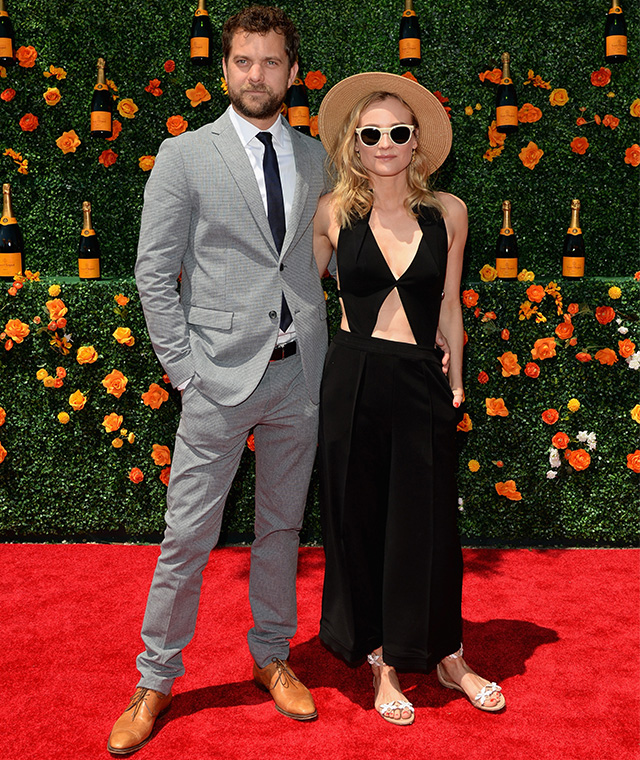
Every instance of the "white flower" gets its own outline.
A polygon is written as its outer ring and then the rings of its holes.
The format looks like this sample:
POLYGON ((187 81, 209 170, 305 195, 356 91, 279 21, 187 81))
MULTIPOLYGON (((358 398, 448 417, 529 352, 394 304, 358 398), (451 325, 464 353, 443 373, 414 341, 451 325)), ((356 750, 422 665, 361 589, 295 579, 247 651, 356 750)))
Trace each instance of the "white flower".
POLYGON ((458 500, 458 508, 460 512, 463 512, 464 510, 463 504, 464 502, 463 498, 459 497, 458 500))
POLYGON ((615 320, 617 324, 621 324, 622 320, 619 316, 618 318, 615 319, 617 320, 615 320))
POLYGON ((546 474, 547 479, 551 480, 552 479, 556 478, 556 477, 558 473, 557 472, 553 470, 549 470, 546 474))
POLYGON ((589 435, 587 431, 580 431, 577 435, 577 440, 582 443, 586 442, 589 435))
POLYGON ((558 449, 551 446, 549 456, 549 463, 552 468, 556 468, 560 467, 561 461, 560 455, 558 449))
POLYGON ((626 358, 626 361, 630 369, 636 370, 640 369, 640 351, 639 351, 626 358))
POLYGON ((597 441, 596 440, 596 435, 594 432, 590 432, 586 440, 589 450, 595 450, 597 441))
POLYGON ((623 326, 622 326, 618 328, 618 332, 623 335, 626 335, 628 332, 629 331, 627 327, 623 326))

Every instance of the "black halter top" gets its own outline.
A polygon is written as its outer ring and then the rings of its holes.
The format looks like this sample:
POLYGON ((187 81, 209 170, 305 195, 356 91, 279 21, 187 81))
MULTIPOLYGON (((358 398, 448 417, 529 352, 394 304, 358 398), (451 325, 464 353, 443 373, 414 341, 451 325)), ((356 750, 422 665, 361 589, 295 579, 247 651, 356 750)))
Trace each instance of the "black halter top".
POLYGON ((418 219, 422 234, 416 254, 403 274, 397 280, 391 271, 380 249, 369 225, 370 213, 353 224, 352 228, 345 227, 340 230, 336 254, 340 286, 339 294, 343 303, 350 331, 355 335, 370 337, 375 328, 380 308, 391 291, 396 287, 417 345, 431 348, 434 346, 447 265, 448 237, 444 220, 438 210, 428 207, 420 207, 418 219))

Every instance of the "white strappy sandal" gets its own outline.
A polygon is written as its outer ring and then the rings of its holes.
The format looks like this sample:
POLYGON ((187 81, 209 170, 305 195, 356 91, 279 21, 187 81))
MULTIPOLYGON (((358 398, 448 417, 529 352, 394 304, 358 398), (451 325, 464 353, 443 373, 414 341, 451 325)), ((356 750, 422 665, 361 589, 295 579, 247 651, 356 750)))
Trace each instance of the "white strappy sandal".
MULTIPOLYGON (((415 716, 415 711, 412 703, 405 700, 395 700, 393 701, 379 705, 377 709, 383 719, 395 725, 410 725, 414 722, 415 716), (384 714, 396 710, 409 712, 412 714, 407 718, 397 718, 384 714)), ((386 664, 382 659, 381 655, 377 654, 368 654, 367 659, 371 666, 380 668, 386 664)), ((375 674, 373 679, 374 691, 376 687, 375 674)))
MULTIPOLYGON (((497 712, 505 707, 506 701, 501 688, 496 682, 487 682, 475 696, 473 700, 460 685, 448 679, 440 663, 438 663, 436 670, 438 679, 442 686, 446 688, 456 690, 464 694, 473 706, 481 710, 491 712, 497 712), (493 694, 497 695, 497 702, 493 705, 484 704, 493 694)), ((456 652, 447 656, 447 659, 457 659, 463 655, 463 648, 461 644, 460 649, 456 652)), ((469 669, 471 673, 484 681, 475 671, 469 669)))

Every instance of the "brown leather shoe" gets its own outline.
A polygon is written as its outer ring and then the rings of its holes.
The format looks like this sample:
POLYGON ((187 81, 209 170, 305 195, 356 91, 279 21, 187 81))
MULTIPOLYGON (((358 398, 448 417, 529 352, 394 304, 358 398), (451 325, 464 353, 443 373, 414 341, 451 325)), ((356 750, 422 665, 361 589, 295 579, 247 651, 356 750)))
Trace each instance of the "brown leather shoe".
POLYGON ((163 713, 169 708, 172 698, 171 692, 167 695, 154 690, 138 686, 127 708, 116 722, 111 732, 108 742, 108 751, 114 754, 123 755, 136 751, 146 744, 150 740, 152 730, 157 717, 163 713))
POLYGON ((289 665, 288 660, 273 658, 271 663, 261 669, 254 663, 253 673, 254 681, 259 688, 270 693, 275 703, 276 709, 285 716, 302 721, 317 718, 317 711, 311 694, 295 675, 289 665))

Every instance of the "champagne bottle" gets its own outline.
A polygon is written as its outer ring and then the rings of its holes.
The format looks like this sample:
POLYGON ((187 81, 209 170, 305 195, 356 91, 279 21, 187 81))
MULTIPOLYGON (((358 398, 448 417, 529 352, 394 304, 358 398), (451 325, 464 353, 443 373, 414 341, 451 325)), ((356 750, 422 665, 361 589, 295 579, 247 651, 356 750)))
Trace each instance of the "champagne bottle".
POLYGON ((12 209, 11 192, 10 184, 6 183, 2 185, 3 195, 3 208, 0 220, 0 277, 9 280, 13 280, 15 275, 24 273, 24 251, 23 238, 12 209))
POLYGON ((83 217, 83 224, 78 251, 78 269, 80 279, 96 279, 100 278, 100 249, 97 237, 95 231, 92 226, 91 209, 91 203, 87 201, 82 203, 83 217))
POLYGON ((511 201, 505 200, 502 204, 503 222, 500 230, 496 248, 496 268, 498 277, 505 279, 516 279, 518 272, 518 256, 517 243, 514 231, 511 225, 511 201))
POLYGON ((94 92, 92 98, 90 111, 91 135, 95 137, 111 137, 112 133, 112 98, 105 80, 105 60, 99 57, 97 67, 98 65, 97 83, 94 88, 94 92))
POLYGON ((421 61, 420 38, 420 27, 418 18, 413 8, 413 0, 405 0, 405 9, 403 13, 400 25, 399 42, 399 51, 400 63, 404 66, 415 66, 419 65, 421 61))
POLYGON ((310 136, 310 116, 307 89, 302 79, 296 77, 293 83, 289 89, 286 96, 287 114, 290 125, 299 131, 310 136))
POLYGON ((514 84, 510 76, 510 54, 506 52, 501 55, 502 65, 502 76, 501 81, 498 87, 496 99, 496 124, 497 131, 507 134, 515 132, 518 127, 518 110, 516 93, 514 84))
POLYGON ((605 25, 605 59, 607 63, 613 63, 622 62, 627 59, 627 31, 626 24, 623 13, 618 0, 612 0, 612 5, 608 13, 605 25))
POLYGON ((208 12, 206 9, 206 0, 198 0, 198 6, 192 23, 190 39, 190 52, 191 60, 194 64, 211 66, 212 62, 212 28, 208 12))
POLYGON ((578 279, 584 276, 585 264, 585 247, 579 220, 580 200, 574 199, 571 203, 571 220, 564 243, 562 271, 563 277, 571 279, 578 279))
POLYGON ((6 67, 15 63, 15 40, 13 27, 6 8, 5 0, 0 0, 0 65, 6 67))

